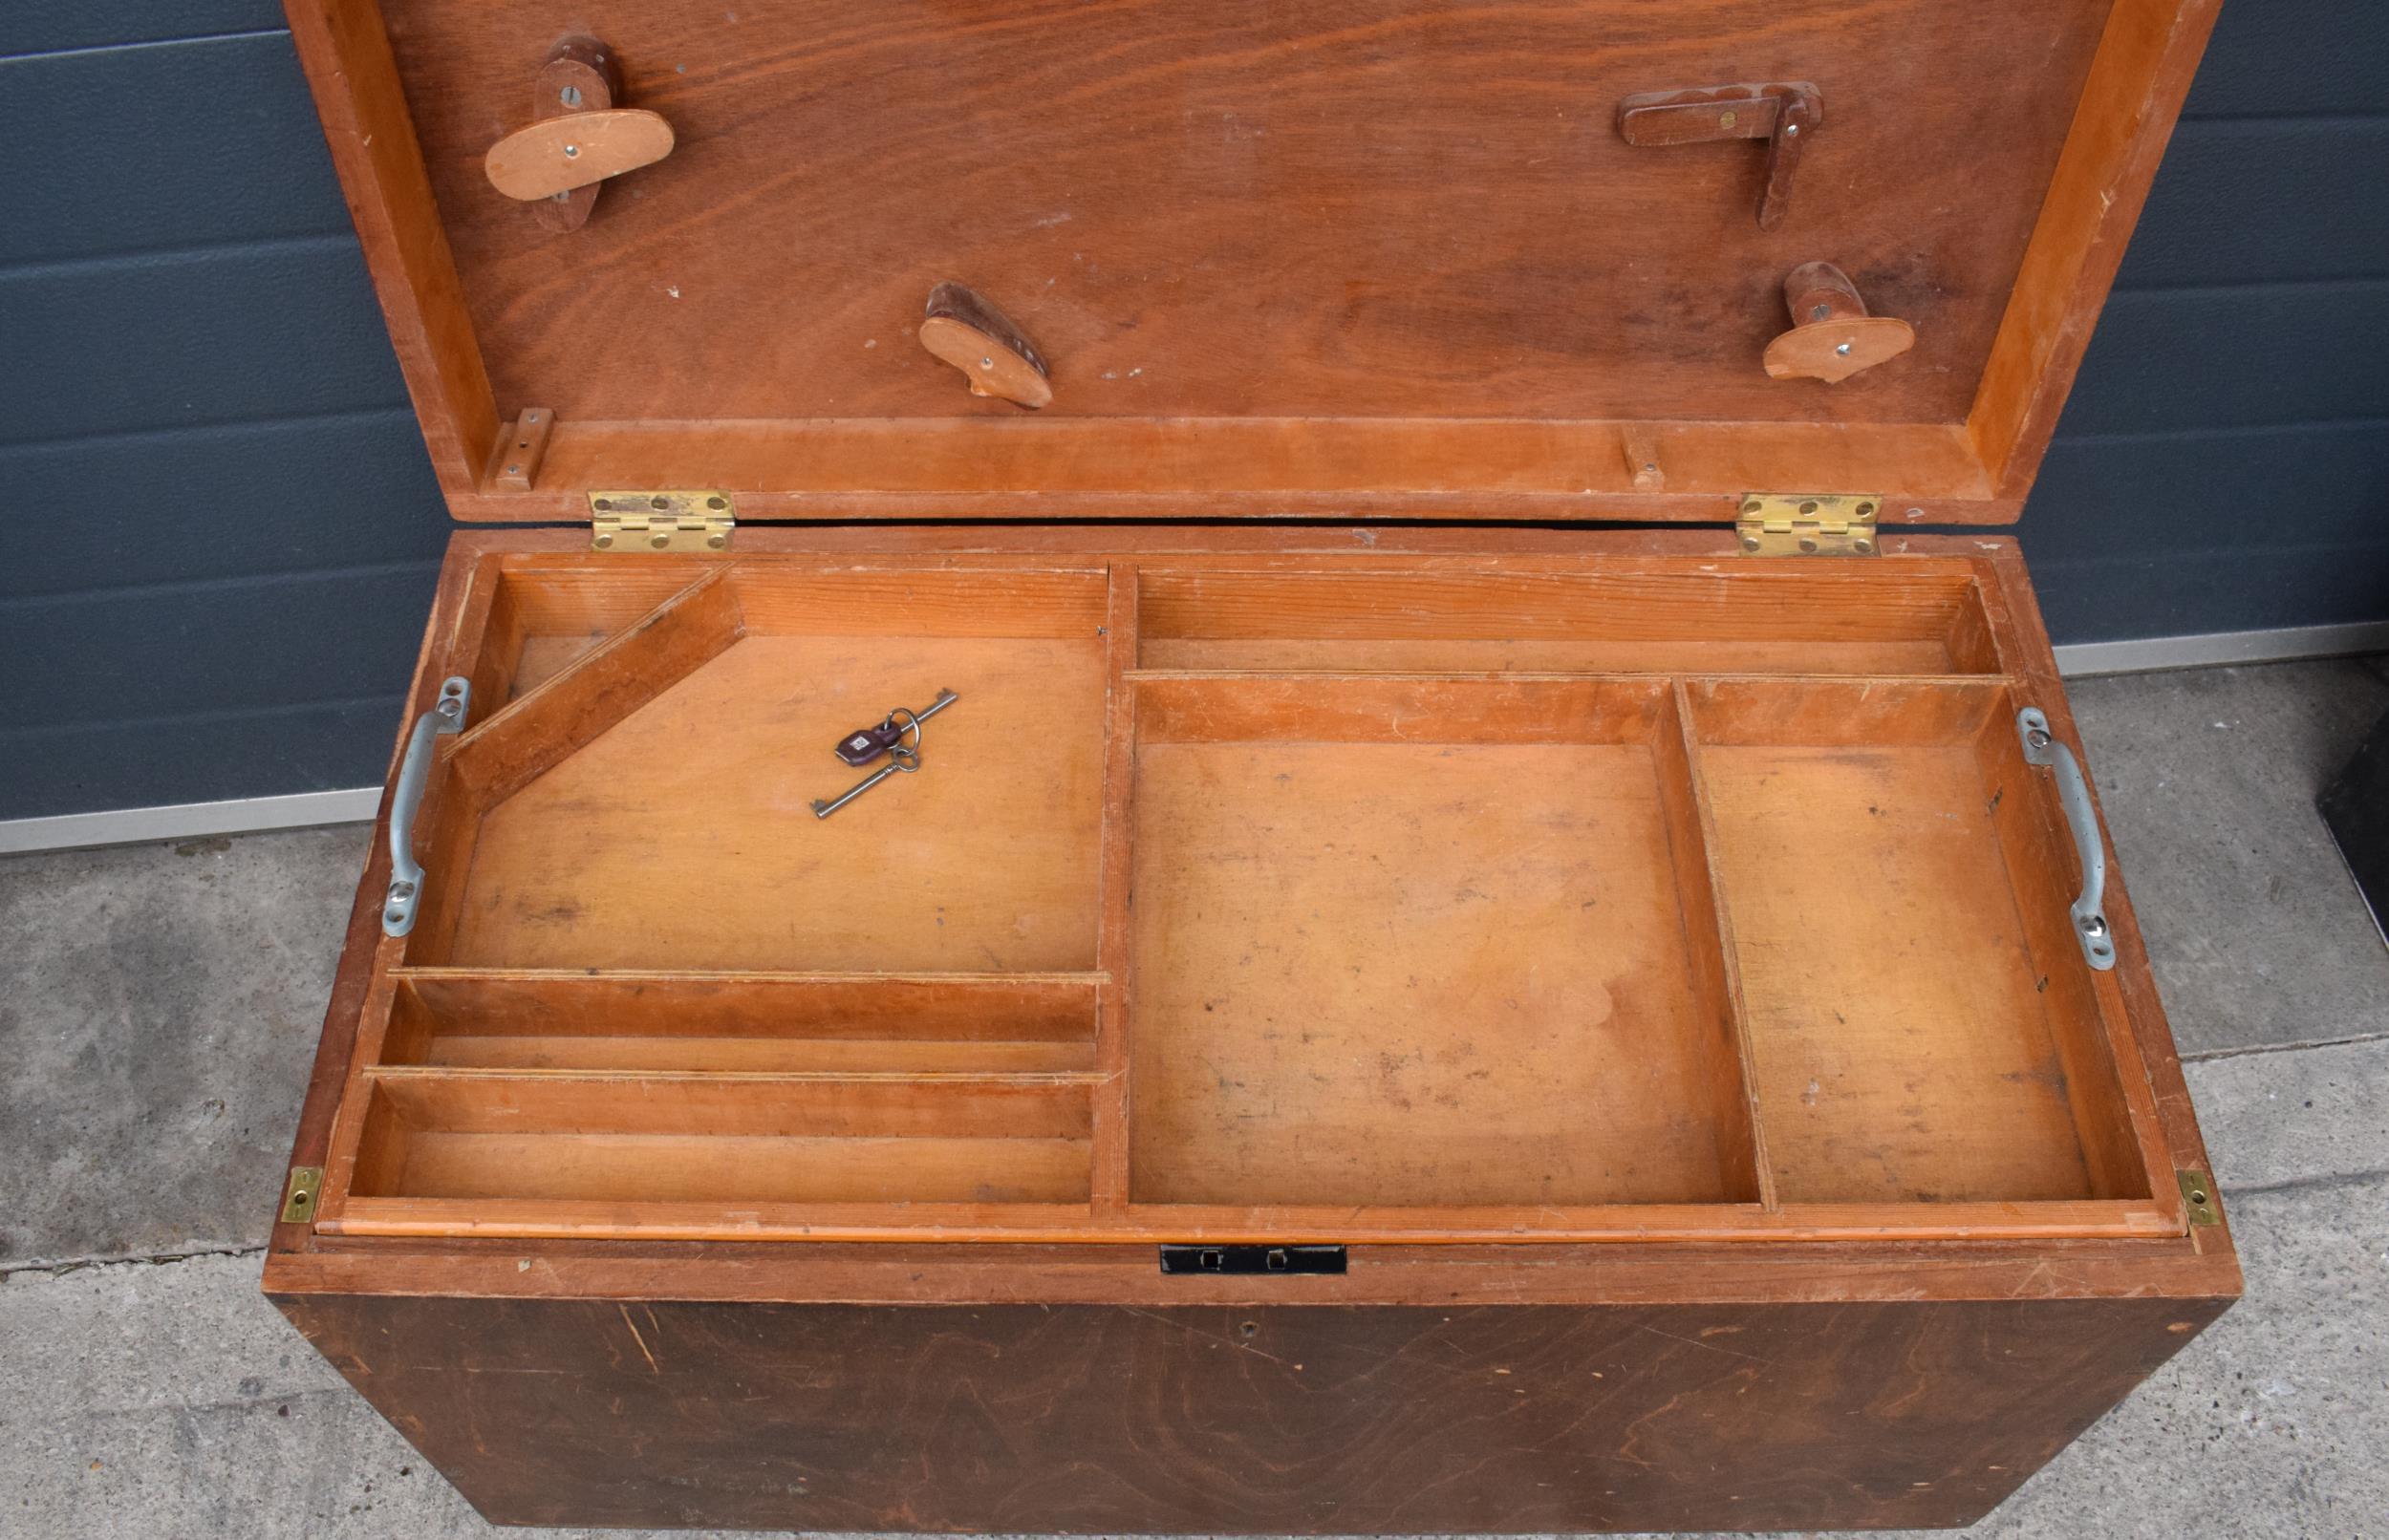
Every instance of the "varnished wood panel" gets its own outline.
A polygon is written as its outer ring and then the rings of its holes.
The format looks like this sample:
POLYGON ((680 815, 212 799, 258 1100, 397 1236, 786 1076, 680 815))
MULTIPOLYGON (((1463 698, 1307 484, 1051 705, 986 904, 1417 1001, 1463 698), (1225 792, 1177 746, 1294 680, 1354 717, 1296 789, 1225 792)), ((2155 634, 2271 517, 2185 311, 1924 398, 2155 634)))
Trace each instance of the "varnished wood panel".
POLYGON ((888 1308, 307 1295, 277 1301, 321 1351, 489 1517, 502 1523, 981 1532, 1475 1532, 1948 1526, 1989 1510, 2220 1311, 2213 1298, 1707 1306, 1333 1308, 1275 1306, 888 1308))
POLYGON ((421 0, 292 0, 293 24, 451 508, 466 519, 570 517, 592 485, 733 487, 747 517, 1310 512, 1699 519, 1748 488, 1858 487, 1916 503, 1940 523, 2012 519, 2030 484, 2212 19, 2216 0, 2040 0, 1991 9, 1950 0, 1707 0, 1657 13, 1616 0, 1409 7, 1383 0, 1302 8, 1045 4, 998 14, 905 4, 856 17, 819 1, 722 25, 694 9, 609 3, 575 14, 625 55, 632 97, 675 123, 683 151, 628 177, 593 224, 560 240, 487 187, 481 155, 522 118, 521 88, 561 24, 524 9, 421 0), (1823 96, 1787 223, 1760 233, 1751 207, 1763 155, 1748 141, 1632 147, 1611 123, 1621 96, 1757 76, 1814 80, 1823 96), (1054 437, 1007 439, 1014 409, 973 396, 908 339, 931 286, 960 273, 1016 315, 1055 359, 1054 437), (1915 353, 1836 387, 1769 381, 1753 362, 1776 329, 1782 273, 1830 259, 1924 336, 1915 353), (565 418, 535 485, 501 486, 470 452, 534 398, 565 418), (1343 427, 1374 420, 1410 469, 1374 481, 1335 476, 1343 427), (1252 458, 1251 423, 1277 423, 1295 466, 1252 458), (1159 460, 1139 427, 1183 428, 1200 452, 1159 460), (951 474, 986 446, 988 477, 951 474))
POLYGON ((618 181, 586 229, 556 238, 487 185, 481 156, 521 116, 524 89, 558 28, 552 13, 457 0, 389 0, 399 65, 500 401, 552 405, 564 419, 993 417, 1015 409, 973 397, 910 337, 931 287, 958 275, 1015 317, 1053 362, 1056 412, 1133 417, 1284 415, 1959 421, 1965 416, 2107 11, 2106 1, 1709 1, 1654 11, 1611 0, 1444 5, 1085 4, 750 7, 735 25, 698 8, 598 2, 571 19, 619 52, 628 103, 662 114, 678 139, 671 160, 618 181), (1762 234, 1753 216, 1763 154, 1748 144, 1634 148, 1612 126, 1625 95, 1751 78, 1817 80, 1825 107, 1783 230, 1762 234), (1782 273, 1822 255, 1848 270, 1876 310, 1918 325, 1917 353, 1838 390, 1769 381, 1757 354, 1781 326, 1782 273))

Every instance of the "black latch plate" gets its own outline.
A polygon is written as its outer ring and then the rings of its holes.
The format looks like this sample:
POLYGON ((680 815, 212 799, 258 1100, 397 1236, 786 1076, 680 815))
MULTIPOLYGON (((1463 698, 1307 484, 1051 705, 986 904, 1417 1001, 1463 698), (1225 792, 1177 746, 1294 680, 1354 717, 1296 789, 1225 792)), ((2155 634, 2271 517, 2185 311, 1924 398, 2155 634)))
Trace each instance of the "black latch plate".
POLYGON ((1344 1274, 1346 1271, 1346 1253, 1345 1246, 1279 1246, 1246 1245, 1226 1246, 1161 1245, 1160 1263, 1163 1274, 1344 1274))

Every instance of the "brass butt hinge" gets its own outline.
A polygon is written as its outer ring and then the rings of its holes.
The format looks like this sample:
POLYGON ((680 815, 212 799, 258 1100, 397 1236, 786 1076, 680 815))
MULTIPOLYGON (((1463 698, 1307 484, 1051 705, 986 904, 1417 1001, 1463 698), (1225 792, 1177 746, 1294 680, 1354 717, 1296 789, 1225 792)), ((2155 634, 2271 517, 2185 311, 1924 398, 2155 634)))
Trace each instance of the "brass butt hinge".
POLYGON ((1842 494, 1749 494, 1742 499, 1736 524, 1739 550, 1750 556, 1873 556, 1879 551, 1877 518, 1883 501, 1880 496, 1842 494))
POLYGON ((592 549, 641 552, 722 551, 728 546, 734 527, 734 508, 729 495, 721 490, 593 491, 590 493, 592 549))
POLYGON ((2209 1174, 2201 1170, 2185 1169, 2178 1171, 2177 1176, 2188 1221, 2193 1226, 2217 1226, 2223 1222, 2214 1184, 2209 1174))
POLYGON ((291 1168, 289 1174, 285 1198, 280 1216, 280 1223, 307 1223, 314 1218, 324 1174, 323 1167, 302 1166, 291 1168))

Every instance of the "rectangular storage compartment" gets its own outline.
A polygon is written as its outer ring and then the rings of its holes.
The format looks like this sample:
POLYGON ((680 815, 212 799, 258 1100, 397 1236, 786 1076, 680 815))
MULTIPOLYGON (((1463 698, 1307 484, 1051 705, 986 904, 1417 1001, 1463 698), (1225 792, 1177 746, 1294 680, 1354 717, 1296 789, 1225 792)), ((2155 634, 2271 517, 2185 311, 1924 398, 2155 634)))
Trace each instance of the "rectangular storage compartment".
POLYGON ((2063 923, 2072 889, 2045 822, 2024 809, 2052 791, 2021 759, 2013 692, 1998 681, 1786 682, 1696 681, 1688 691, 1697 760, 1724 900, 1731 954, 1749 1023, 1753 1073, 1777 1190, 1786 1203, 2146 1198, 2148 1189, 2080 948, 2063 923))
POLYGON ((1138 681, 1136 702, 1130 1191, 1137 1204, 1593 1206, 1607 1203, 1755 1203, 1759 1194, 1750 1116, 1716 951, 1706 870, 1672 693, 1665 680, 1526 680, 1244 676, 1138 681))

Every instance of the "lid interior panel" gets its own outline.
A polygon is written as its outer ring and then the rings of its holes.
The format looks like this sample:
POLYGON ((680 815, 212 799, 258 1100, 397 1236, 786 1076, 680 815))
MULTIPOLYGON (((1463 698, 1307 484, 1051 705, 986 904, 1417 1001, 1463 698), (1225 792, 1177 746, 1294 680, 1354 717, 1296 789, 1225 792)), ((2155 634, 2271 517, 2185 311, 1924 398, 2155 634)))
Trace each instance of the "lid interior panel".
POLYGON ((663 114, 678 139, 667 161, 621 179, 584 229, 553 236, 488 183, 483 155, 528 112, 529 83, 562 19, 545 7, 395 0, 387 6, 417 126, 498 399, 582 419, 1005 417, 1010 405, 970 397, 912 338, 930 287, 958 278, 1001 304, 1053 360, 1058 407, 1075 417, 1300 416, 1959 422, 1968 413, 2108 10, 2107 0, 1905 0, 1902 4, 1433 5, 1355 0, 1330 4, 769 5, 736 11, 613 3, 573 14, 618 52, 629 102, 663 114), (1764 144, 1628 145, 1614 125, 1622 97, 1741 81, 1815 81, 1824 105, 1781 229, 1762 232, 1754 215, 1764 144), (1769 379, 1758 354, 1787 325, 1781 280, 1811 259, 1842 267, 1875 310, 1917 327, 1914 353, 1839 386, 1769 379))
POLYGON ((739 518, 1403 516, 1726 521, 1749 491, 1881 496, 1894 522, 2002 523, 2019 512, 2212 23, 2218 0, 1709 0, 1661 7, 1622 0, 1042 3, 699 6, 601 0, 570 11, 452 0, 291 0, 292 25, 452 512, 471 520, 583 518, 593 491, 702 486, 733 495, 739 518), (498 191, 489 150, 558 105, 540 72, 565 38, 596 37, 622 74, 616 104, 670 124, 670 153, 598 182, 584 224, 498 191), (967 358, 932 356, 917 334, 933 291, 955 284, 1010 320, 1052 396, 1040 412, 974 392, 967 358), (1774 348, 1797 324, 1848 322, 1910 328, 1914 341, 1829 384, 1840 366, 1822 338, 1774 348), (1646 96, 1677 99, 1663 133, 1629 125, 1625 109, 1646 96))

